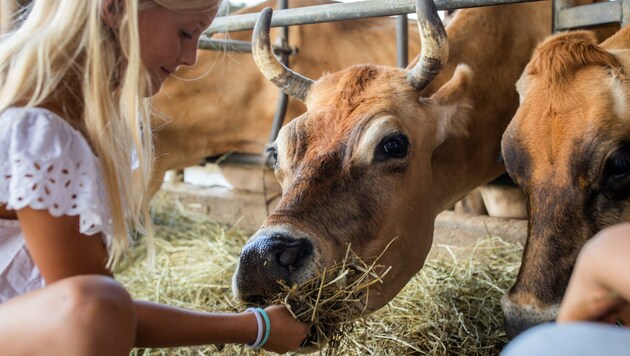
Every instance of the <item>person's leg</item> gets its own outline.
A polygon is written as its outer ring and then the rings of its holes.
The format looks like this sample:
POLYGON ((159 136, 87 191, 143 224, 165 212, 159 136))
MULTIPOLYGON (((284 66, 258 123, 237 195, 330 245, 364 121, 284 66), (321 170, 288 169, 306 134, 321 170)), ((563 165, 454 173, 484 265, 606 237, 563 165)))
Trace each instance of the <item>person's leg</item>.
POLYGON ((626 328, 613 326, 608 324, 580 322, 560 324, 552 323, 543 324, 528 330, 511 341, 504 349, 500 355, 505 356, 512 356, 551 355, 555 356, 604 355, 610 356, 630 354, 630 330, 626 328))
POLYGON ((0 350, 7 355, 43 354, 50 355, 128 355, 135 342, 136 316, 135 307, 127 291, 110 277, 94 276, 79 276, 61 280, 46 287, 14 298, 0 305, 0 350))

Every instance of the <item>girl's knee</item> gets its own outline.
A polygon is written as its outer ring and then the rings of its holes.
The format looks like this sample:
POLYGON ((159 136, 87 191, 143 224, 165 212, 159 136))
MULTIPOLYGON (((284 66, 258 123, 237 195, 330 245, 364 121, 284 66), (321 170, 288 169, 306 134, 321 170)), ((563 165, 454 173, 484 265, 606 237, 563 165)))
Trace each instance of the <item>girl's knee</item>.
POLYGON ((617 240, 627 240, 630 235, 630 223, 622 223, 613 225, 606 228, 597 233, 595 236, 586 243, 586 246, 591 246, 589 247, 597 246, 601 244, 608 244, 617 240))
POLYGON ((81 276, 70 278, 59 283, 64 283, 66 303, 74 310, 79 310, 91 313, 112 313, 135 314, 135 309, 133 305, 133 301, 128 293, 123 287, 110 277, 91 275, 89 276, 81 276))
POLYGON ((135 339, 136 313, 133 301, 125 289, 111 278, 103 276, 81 276, 67 279, 59 282, 58 288, 63 289, 60 310, 63 315, 64 323, 68 328, 68 332, 87 343, 106 344, 113 340, 133 345, 135 339))
POLYGON ((606 228, 600 231, 585 243, 580 252, 578 259, 578 263, 585 259, 595 261, 608 255, 610 251, 614 251, 622 246, 627 241, 630 236, 630 223, 621 223, 606 228))

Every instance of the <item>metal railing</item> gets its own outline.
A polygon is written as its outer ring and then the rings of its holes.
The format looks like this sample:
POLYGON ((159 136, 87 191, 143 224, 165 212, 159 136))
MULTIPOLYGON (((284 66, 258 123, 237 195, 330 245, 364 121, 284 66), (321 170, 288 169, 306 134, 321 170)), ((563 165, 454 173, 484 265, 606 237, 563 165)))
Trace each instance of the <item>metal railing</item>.
POLYGON ((628 8, 630 5, 630 0, 624 0, 595 3, 586 5, 572 6, 571 2, 566 0, 553 0, 553 7, 554 14, 553 19, 554 24, 553 28, 554 32, 578 28, 585 28, 617 23, 623 26, 630 21, 630 13, 628 8))
MULTIPOLYGON (((373 17, 403 15, 415 13, 415 0, 367 0, 357 2, 328 4, 274 11, 270 27, 276 27, 338 21, 373 17)), ((224 17, 216 18, 211 26, 206 30, 206 34, 252 29, 260 13, 251 13, 224 17)), ((537 1, 539 0, 435 0, 434 2, 438 10, 446 10, 527 2, 537 1)))

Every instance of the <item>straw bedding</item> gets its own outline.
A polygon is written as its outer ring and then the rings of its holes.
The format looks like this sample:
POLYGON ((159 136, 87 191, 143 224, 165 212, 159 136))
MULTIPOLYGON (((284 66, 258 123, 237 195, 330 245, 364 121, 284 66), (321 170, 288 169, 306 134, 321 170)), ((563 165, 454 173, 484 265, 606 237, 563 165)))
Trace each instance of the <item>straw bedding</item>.
MULTIPOLYGON (((305 287, 286 286, 286 293, 277 297, 278 302, 287 302, 301 320, 324 321, 314 328, 313 341, 325 334, 332 338, 319 352, 328 355, 497 355, 507 341, 502 328, 502 315, 498 300, 515 279, 523 246, 505 242, 498 237, 480 236, 479 242, 466 254, 466 258, 429 259, 423 268, 388 305, 370 316, 351 323, 334 324, 335 320, 325 316, 343 313, 343 304, 323 302, 353 295, 353 288, 375 282, 388 271, 386 266, 378 266, 378 261, 369 263, 357 259, 348 248, 349 258, 345 265, 335 267, 327 272, 328 278, 315 280, 305 287), (361 281, 341 288, 333 279, 344 273, 360 273, 361 281), (326 290, 318 289, 327 284, 337 286, 326 290)), ((245 307, 236 303, 231 294, 231 277, 235 269, 240 251, 250 234, 211 221, 205 216, 193 213, 180 203, 162 199, 154 199, 153 210, 156 227, 156 267, 152 270, 146 267, 146 246, 140 241, 128 261, 117 269, 117 277, 130 291, 135 298, 156 301, 172 305, 203 311, 242 311, 245 307)), ((262 353, 239 345, 210 346, 167 349, 143 349, 134 351, 133 355, 250 355, 262 353)))

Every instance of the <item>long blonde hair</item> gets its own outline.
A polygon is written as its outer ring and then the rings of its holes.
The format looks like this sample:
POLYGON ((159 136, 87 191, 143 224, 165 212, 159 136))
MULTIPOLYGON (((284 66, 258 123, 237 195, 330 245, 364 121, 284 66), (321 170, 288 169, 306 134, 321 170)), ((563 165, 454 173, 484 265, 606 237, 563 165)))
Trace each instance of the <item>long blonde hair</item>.
MULTIPOLYGON (((149 117, 150 111, 149 102, 143 95, 148 92, 150 83, 141 59, 137 17, 138 12, 148 7, 160 5, 172 11, 185 12, 209 10, 219 6, 219 0, 114 0, 121 15, 119 27, 112 30, 103 23, 103 11, 108 0, 85 0, 39 1, 32 1, 15 19, 13 27, 1 26, 5 33, 0 39, 0 112, 12 106, 34 107, 53 103, 58 106, 67 120, 83 132, 100 161, 111 208, 113 236, 108 264, 114 266, 128 250, 132 240, 128 228, 127 221, 138 231, 143 231, 150 239, 153 235, 145 193, 152 168, 153 148, 149 117), (140 166, 138 172, 132 172, 131 153, 135 150, 140 166), (126 69, 121 73, 121 64, 126 69)), ((0 0, 0 10, 10 9, 16 0, 0 0)), ((5 11, 0 17, 6 17, 5 11)))

